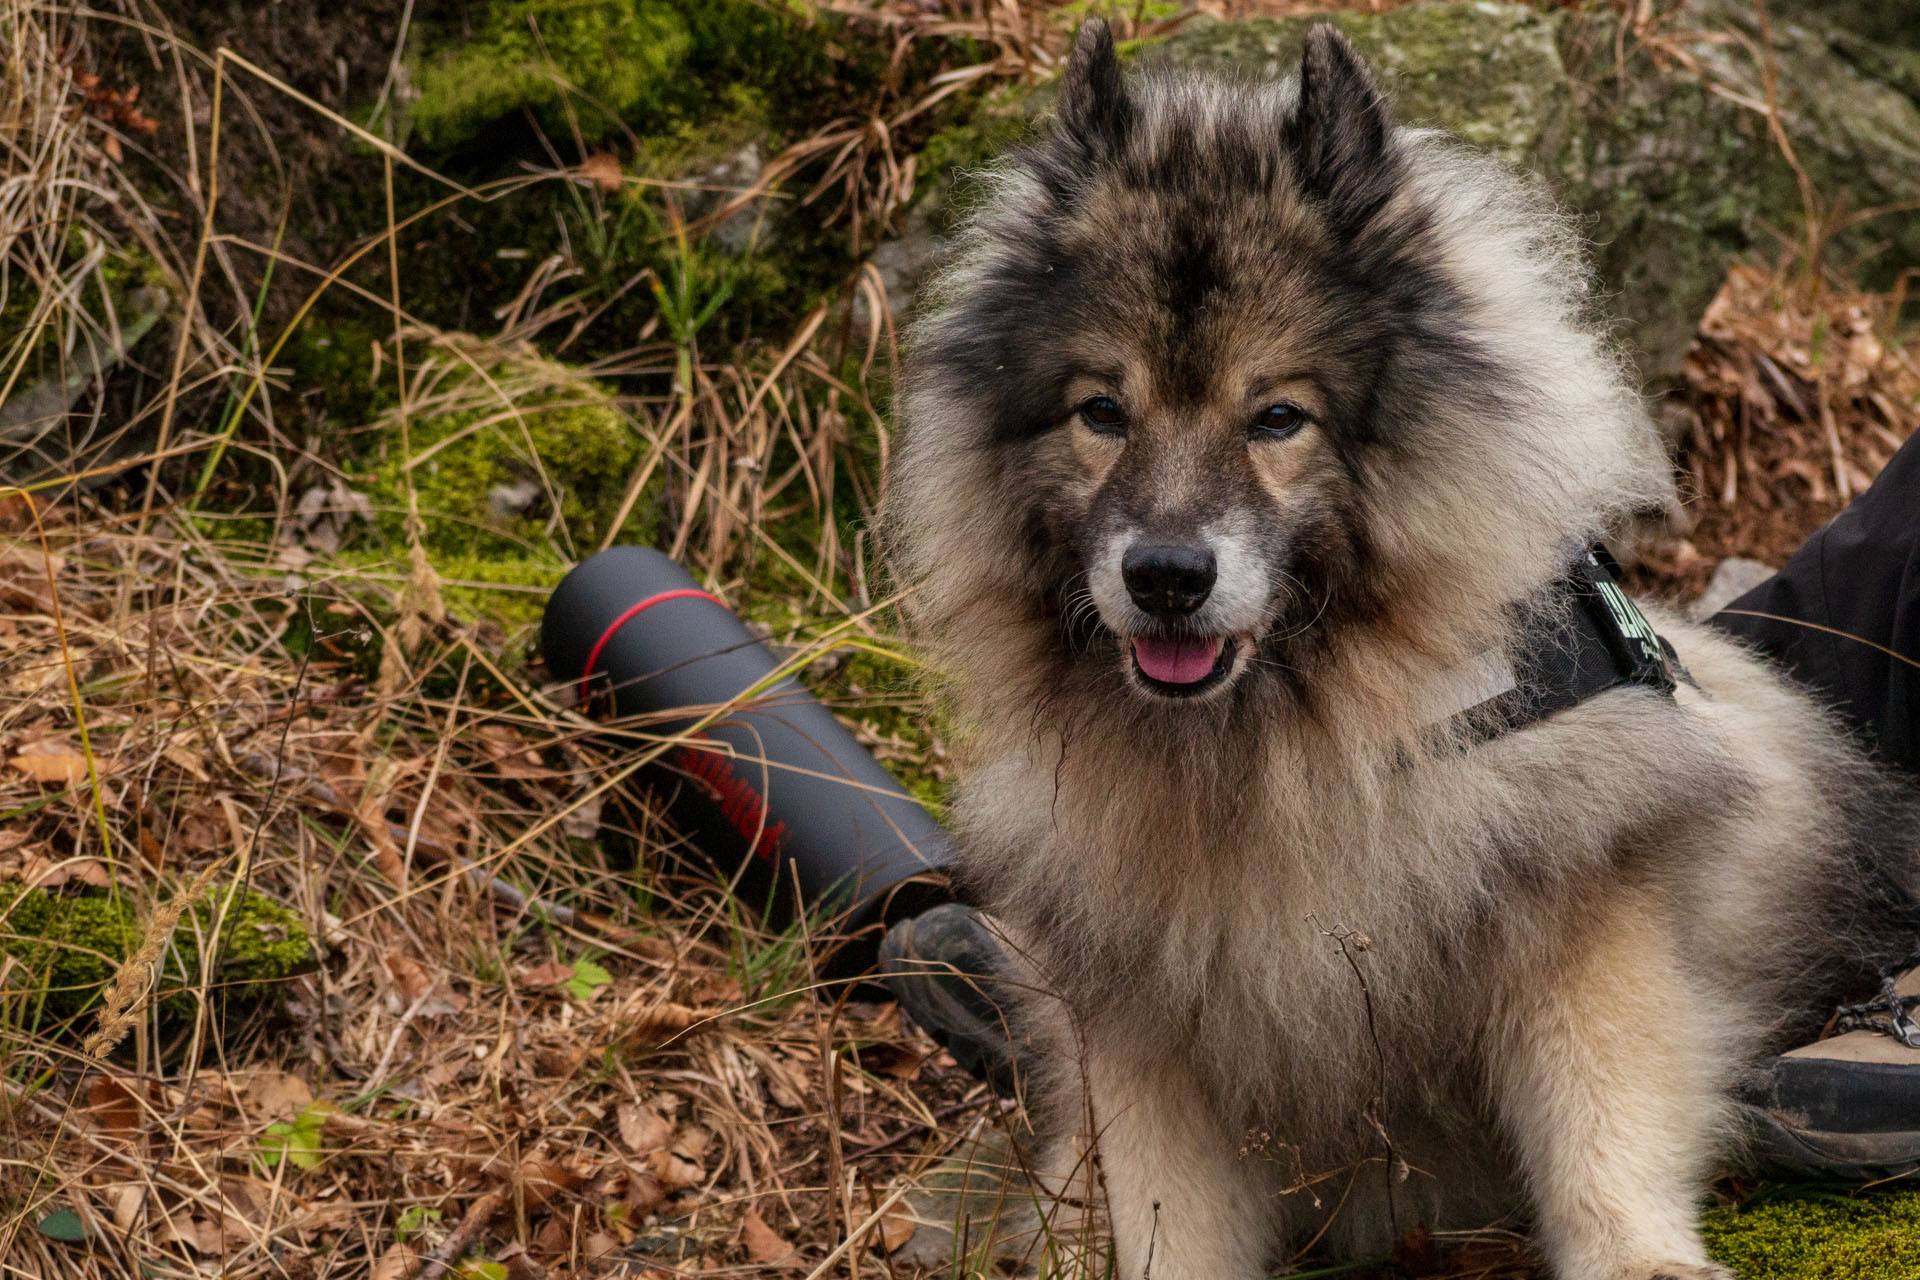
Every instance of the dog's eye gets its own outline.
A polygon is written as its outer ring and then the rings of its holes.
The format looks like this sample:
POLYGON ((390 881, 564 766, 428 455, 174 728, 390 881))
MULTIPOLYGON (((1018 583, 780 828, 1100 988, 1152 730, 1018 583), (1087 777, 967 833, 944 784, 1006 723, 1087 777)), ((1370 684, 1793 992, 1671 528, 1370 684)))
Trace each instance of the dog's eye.
POLYGON ((1249 432, 1254 438, 1282 439, 1295 433, 1309 422, 1309 415, 1297 405, 1287 402, 1280 402, 1261 410, 1250 426, 1249 432))
POLYGON ((1098 433, 1111 435, 1124 434, 1126 423, 1125 415, 1116 401, 1106 396, 1095 396, 1082 403, 1078 409, 1078 413, 1087 426, 1098 433))

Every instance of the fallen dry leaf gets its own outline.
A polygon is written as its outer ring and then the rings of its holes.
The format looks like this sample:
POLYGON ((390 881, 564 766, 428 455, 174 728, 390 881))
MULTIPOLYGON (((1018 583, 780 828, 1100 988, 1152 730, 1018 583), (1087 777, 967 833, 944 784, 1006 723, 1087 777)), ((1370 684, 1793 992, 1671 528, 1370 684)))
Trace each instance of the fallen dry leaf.
POLYGON ((507 1280, 542 1280, 547 1274, 547 1269, 531 1257, 524 1243, 516 1241, 499 1250, 492 1259, 506 1270, 507 1280))
POLYGON ((152 828, 142 823, 138 828, 138 846, 143 859, 152 870, 161 870, 165 860, 165 843, 155 835, 152 828))
POLYGON ((394 950, 387 953, 383 960, 390 976, 408 1003, 419 1000, 432 991, 434 985, 432 979, 423 966, 401 952, 394 950))
POLYGON ((740 1239, 745 1248, 749 1261, 763 1265, 777 1263, 791 1256, 794 1251, 793 1246, 774 1230, 754 1210, 749 1210, 743 1219, 740 1230, 740 1239))
POLYGON ((75 881, 96 888, 110 888, 113 882, 111 874, 103 864, 92 858, 76 858, 55 862, 34 853, 28 853, 25 859, 21 877, 28 886, 48 889, 59 888, 75 881))
MULTIPOLYGON (((9 761, 10 766, 43 785, 74 786, 88 779, 87 757, 62 747, 26 747, 9 761)), ((103 775, 111 771, 110 763, 99 757, 95 757, 95 767, 103 775)))
POLYGON ((590 183, 604 193, 611 194, 618 191, 622 183, 622 170, 618 158, 610 152, 601 151, 589 155, 578 168, 577 172, 581 180, 590 183))
POLYGON ((573 966, 551 961, 526 970, 521 975, 521 982, 528 986, 542 988, 558 986, 572 979, 574 972, 573 966))
POLYGON ((648 1160, 648 1167, 664 1188, 671 1191, 698 1185, 705 1180, 706 1173, 700 1165, 684 1159, 669 1150, 663 1149, 652 1153, 648 1160))
POLYGON ((293 1073, 273 1071, 263 1071, 248 1078, 245 1093, 264 1118, 282 1119, 294 1115, 314 1100, 312 1092, 305 1079, 293 1073))
POLYGON ((622 1142, 636 1155, 648 1155, 666 1146, 672 1138, 671 1124, 656 1111, 635 1103, 627 1102, 619 1105, 616 1111, 616 1119, 622 1142))
POLYGON ((33 527, 36 521, 36 504, 32 497, 24 493, 13 492, 0 496, 0 533, 19 533, 33 527))
POLYGON ((655 1175, 649 1170, 634 1168, 629 1171, 624 1200, 631 1221, 637 1221, 658 1207, 665 1200, 666 1190, 655 1175))
POLYGON ((129 1232, 139 1221, 146 1199, 147 1187, 139 1183, 129 1183, 119 1188, 114 1194, 113 1221, 117 1229, 123 1233, 129 1232))
POLYGON ((557 1162, 537 1159, 529 1159, 521 1162, 518 1173, 526 1206, 530 1211, 579 1186, 584 1180, 584 1175, 557 1162))
POLYGON ((895 1209, 883 1215, 878 1226, 878 1232, 883 1251, 890 1254, 905 1246, 913 1237, 917 1229, 917 1224, 909 1210, 895 1209))
POLYGON ((137 1135, 141 1126, 142 1110, 139 1100, 127 1081, 110 1075, 97 1075, 87 1084, 88 1117, 103 1131, 120 1140, 129 1141, 137 1135))
POLYGON ((220 851, 229 844, 228 828, 223 816, 211 808, 200 808, 189 812, 181 821, 177 830, 182 844, 188 852, 203 854, 220 851))
POLYGON ((370 1280, 402 1280, 413 1273, 419 1258, 417 1252, 407 1244, 397 1244, 383 1253, 371 1271, 370 1280))
POLYGON ((711 1146, 714 1135, 710 1129, 702 1125, 695 1124, 684 1127, 671 1144, 671 1150, 677 1155, 689 1161, 697 1162, 711 1146))

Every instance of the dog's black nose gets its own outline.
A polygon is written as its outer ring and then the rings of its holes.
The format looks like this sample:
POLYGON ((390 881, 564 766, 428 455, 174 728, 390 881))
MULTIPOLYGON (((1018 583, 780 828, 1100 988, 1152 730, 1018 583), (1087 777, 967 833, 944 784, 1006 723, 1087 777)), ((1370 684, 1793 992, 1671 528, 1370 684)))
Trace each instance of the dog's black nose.
POLYGON ((1204 547, 1148 544, 1132 546, 1125 551, 1122 562, 1122 577, 1131 598, 1143 611, 1157 616, 1176 617, 1191 614, 1203 604, 1210 594, 1216 578, 1216 566, 1214 554, 1204 547))

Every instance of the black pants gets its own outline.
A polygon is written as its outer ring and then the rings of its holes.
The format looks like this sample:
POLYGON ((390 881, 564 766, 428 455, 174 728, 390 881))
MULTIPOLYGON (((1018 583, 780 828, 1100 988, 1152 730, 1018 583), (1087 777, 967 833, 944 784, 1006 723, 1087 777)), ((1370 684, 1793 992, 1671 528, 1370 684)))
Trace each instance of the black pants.
POLYGON ((1713 617, 1713 624, 1759 647, 1853 722, 1886 761, 1920 774, 1920 432, 1902 446, 1866 493, 1804 543, 1782 570, 1713 617))

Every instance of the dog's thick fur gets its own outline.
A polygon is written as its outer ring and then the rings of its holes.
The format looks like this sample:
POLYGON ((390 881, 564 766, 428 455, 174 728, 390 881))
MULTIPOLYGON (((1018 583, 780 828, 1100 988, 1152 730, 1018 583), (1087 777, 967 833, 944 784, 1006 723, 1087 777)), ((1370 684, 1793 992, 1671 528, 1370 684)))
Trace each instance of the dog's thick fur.
POLYGON ((1475 657, 1514 644, 1515 604, 1539 599, 1577 547, 1671 496, 1665 454, 1620 364, 1585 315, 1587 285, 1571 233, 1529 183, 1439 135, 1395 126, 1359 59, 1330 27, 1314 31, 1298 78, 1278 85, 1122 76, 1104 27, 1090 23, 1078 39, 1051 134, 1001 163, 913 334, 890 509, 913 608, 951 673, 976 760, 957 801, 967 875, 1056 999, 1028 999, 1029 1030, 1051 1051, 1028 1063, 1061 1181, 1093 1142, 1122 1277, 1185 1280, 1254 1278, 1319 1232, 1344 1250, 1380 1250, 1417 1221, 1441 1229, 1526 1220, 1562 1280, 1718 1277, 1696 1235, 1696 1204, 1709 1173, 1738 1150, 1729 1097, 1746 1065, 1814 1028, 1833 997, 1905 948, 1892 904, 1914 879, 1896 792, 1812 703, 1731 642, 1661 612, 1653 616, 1699 687, 1619 689, 1479 746, 1434 727, 1475 657), (1149 626, 1114 577, 1120 545, 1140 536, 1211 538, 1221 579, 1195 626, 1234 633, 1223 678, 1201 697, 1166 697, 1128 665, 1129 637, 1149 626), (1278 398, 1311 417, 1284 437, 1252 431, 1248 413, 1278 398), (1125 408, 1124 434, 1075 417, 1095 394, 1125 408))

